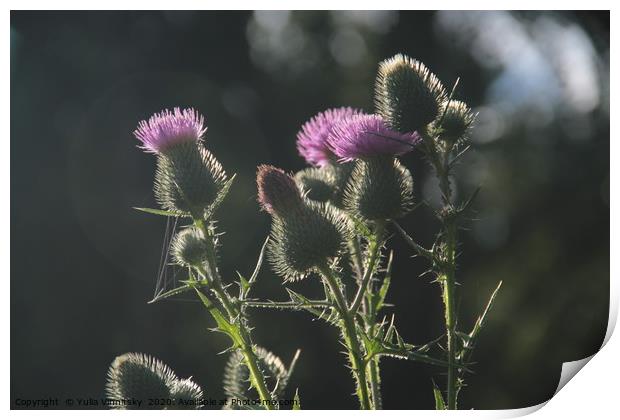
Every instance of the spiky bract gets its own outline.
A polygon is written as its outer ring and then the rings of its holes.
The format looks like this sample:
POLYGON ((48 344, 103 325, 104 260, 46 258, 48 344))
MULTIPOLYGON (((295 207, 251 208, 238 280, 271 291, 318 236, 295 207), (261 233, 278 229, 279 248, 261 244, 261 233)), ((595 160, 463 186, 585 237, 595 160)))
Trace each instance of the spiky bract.
POLYGON ((194 227, 190 227, 182 230, 177 233, 174 238, 171 245, 171 252, 177 264, 187 266, 194 266, 202 264, 206 259, 208 255, 208 248, 204 234, 202 231, 194 227))
POLYGON ((441 123, 441 138, 450 145, 454 144, 465 137, 472 126, 475 119, 475 115, 468 106, 463 101, 451 100, 444 104, 444 112, 441 123))
POLYGON ((397 159, 384 157, 365 160, 358 160, 346 188, 344 202, 347 210, 358 217, 365 220, 378 220, 395 219, 403 216, 410 211, 413 206, 413 180, 409 170, 402 165, 397 159))
POLYGON ((165 401, 171 397, 171 389, 177 378, 173 371, 162 362, 148 355, 136 353, 126 353, 116 358, 108 370, 108 380, 106 386, 107 397, 114 400, 123 400, 136 399, 144 401, 142 406, 120 404, 111 406, 114 408, 124 409, 128 408, 159 409, 164 408, 165 401), (149 399, 161 400, 164 405, 148 405, 149 399))
POLYGON ((201 217, 217 197, 227 180, 226 173, 221 165, 208 149, 198 143, 180 143, 168 149, 166 153, 158 156, 157 170, 155 177, 155 195, 158 202, 165 210, 189 213, 196 217, 201 217))
POLYGON ((349 226, 346 218, 339 210, 328 204, 316 203, 306 200, 305 205, 296 212, 282 217, 274 216, 271 231, 272 240, 269 244, 269 258, 275 271, 287 281, 292 281, 302 278, 314 270, 319 266, 327 263, 338 256, 349 234, 349 226))
POLYGON ((173 408, 181 410, 188 410, 201 409, 203 406, 204 395, 202 390, 199 385, 192 381, 190 377, 186 379, 178 379, 173 385, 171 389, 171 396, 173 400, 174 406, 173 408))
POLYGON ((441 105, 446 95, 445 90, 438 78, 421 62, 401 54, 397 54, 393 57, 385 60, 379 64, 375 88, 375 100, 376 112, 383 117, 390 127, 401 132, 412 132, 422 130, 438 116, 441 105))

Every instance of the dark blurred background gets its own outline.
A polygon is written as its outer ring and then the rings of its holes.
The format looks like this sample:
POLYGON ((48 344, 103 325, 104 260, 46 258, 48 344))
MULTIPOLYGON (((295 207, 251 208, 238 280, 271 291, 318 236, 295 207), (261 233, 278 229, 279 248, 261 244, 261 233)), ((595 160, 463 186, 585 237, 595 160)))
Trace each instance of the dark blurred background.
MULTIPOLYGON (((167 362, 180 376, 193 376, 211 398, 223 398, 221 382, 226 356, 216 355, 228 345, 225 337, 207 332, 210 321, 199 303, 171 301, 147 306, 154 290, 167 219, 132 211, 132 206, 155 207, 151 190, 155 159, 141 152, 131 134, 140 119, 172 106, 194 106, 207 117, 207 144, 230 173, 239 175, 231 194, 218 213, 223 236, 222 271, 232 281, 236 270, 249 275, 269 227, 269 215, 258 211, 254 178, 256 165, 267 162, 295 172, 305 166, 295 149, 295 135, 302 123, 317 112, 333 106, 350 105, 372 111, 373 82, 378 61, 401 51, 422 60, 449 86, 460 76, 458 95, 481 114, 472 137, 473 148, 455 174, 460 199, 482 184, 474 219, 463 233, 459 272, 461 326, 468 330, 499 279, 505 282, 473 358, 478 362, 461 395, 460 408, 495 409, 527 407, 549 399, 557 386, 562 362, 589 356, 600 347, 607 325, 609 294, 609 13, 497 12, 12 12, 11 28, 11 398, 103 397, 106 371, 115 356, 128 351, 148 352, 167 362)), ((255 340, 288 362, 298 347, 304 350, 291 386, 299 387, 303 408, 356 408, 352 380, 344 365, 336 330, 304 313, 252 310, 255 340)), ((408 342, 424 343, 442 334, 443 317, 439 286, 417 275, 427 268, 423 260, 414 258, 400 237, 389 241, 397 256, 390 297, 400 331, 408 342)), ((431 378, 444 385, 443 370, 411 362, 384 359, 382 363, 385 408, 417 409, 434 407, 431 378)), ((417 197, 436 203, 437 187, 428 166, 416 151, 402 158, 415 177, 417 197)), ((427 245, 439 227, 428 209, 420 209, 401 223, 427 245)), ((261 274, 255 297, 286 299, 280 280, 266 267, 261 274)), ((318 298, 318 282, 309 280, 291 287, 318 298)))

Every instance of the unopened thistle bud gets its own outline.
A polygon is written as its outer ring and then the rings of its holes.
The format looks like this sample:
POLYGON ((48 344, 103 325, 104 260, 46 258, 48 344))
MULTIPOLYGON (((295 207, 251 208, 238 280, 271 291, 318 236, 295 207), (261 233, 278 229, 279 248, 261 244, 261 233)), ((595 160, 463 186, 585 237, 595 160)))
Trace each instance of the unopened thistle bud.
MULTIPOLYGON (((164 405, 171 396, 171 389, 177 379, 173 371, 162 362, 150 356, 136 353, 128 353, 117 357, 109 368, 106 389, 107 397, 113 400, 137 399, 146 402, 150 400, 160 401, 164 405)), ((163 409, 163 405, 144 405, 138 408, 155 409, 163 409)), ((118 404, 110 407, 123 409, 137 407, 137 406, 118 404)))
POLYGON ((176 234, 171 245, 171 251, 175 261, 177 264, 187 266, 195 266, 200 265, 207 259, 208 248, 206 243, 206 239, 202 231, 194 227, 190 227, 184 229, 176 234))
POLYGON ((340 211, 326 203, 317 204, 307 201, 305 205, 300 211, 285 217, 274 217, 271 232, 272 240, 269 244, 269 258, 275 271, 287 281, 298 280, 337 257, 342 249, 348 236, 349 228, 347 220, 340 211))
POLYGON ((257 175, 258 201, 264 210, 273 215, 277 215, 281 217, 296 211, 303 206, 303 200, 302 193, 293 178, 288 174, 282 170, 269 165, 262 165, 258 167, 257 175))
POLYGON ((311 165, 322 167, 334 162, 336 158, 327 143, 328 138, 334 125, 341 121, 354 115, 359 115, 364 113, 360 110, 348 107, 342 107, 327 110, 316 115, 304 124, 297 135, 297 147, 300 155, 311 165))
POLYGON ((175 107, 174 112, 166 110, 140 123, 134 134, 142 143, 141 147, 148 152, 157 154, 158 158, 154 189, 157 201, 166 210, 189 213, 196 217, 202 217, 205 211, 215 200, 226 181, 226 175, 221 165, 216 159, 203 145, 202 137, 206 131, 203 118, 193 109, 181 110, 175 107))
POLYGON ((365 220, 380 220, 395 219, 403 216, 410 211, 413 206, 413 180, 409 170, 399 163, 397 159, 389 157, 379 157, 366 160, 358 160, 346 189, 344 199, 345 207, 353 214, 365 220))
POLYGON ((287 280, 299 279, 337 256, 342 248, 348 231, 347 221, 341 213, 329 204, 313 202, 305 198, 292 177, 281 170, 272 166, 262 165, 257 172, 257 180, 260 205, 272 215, 271 241, 269 247, 269 258, 276 272, 287 280))
POLYGON ((204 396, 201 388, 189 378, 185 379, 178 379, 173 385, 171 391, 171 396, 174 401, 174 409, 184 409, 186 410, 199 409, 203 407, 202 403, 204 396))
POLYGON ((441 122, 441 138, 450 145, 454 144, 465 137, 473 124, 475 117, 474 113, 471 110, 463 101, 451 100, 444 104, 445 109, 442 121, 441 122))
POLYGON ((438 116, 441 104, 445 96, 445 90, 438 78, 421 62, 401 54, 398 54, 380 63, 375 87, 375 105, 378 114, 382 116, 391 128, 403 132, 412 132, 422 130, 438 116))
POLYGON ((334 172, 331 166, 327 166, 322 168, 307 168, 296 173, 295 180, 308 199, 319 202, 326 202, 332 199, 335 191, 335 181, 334 172))

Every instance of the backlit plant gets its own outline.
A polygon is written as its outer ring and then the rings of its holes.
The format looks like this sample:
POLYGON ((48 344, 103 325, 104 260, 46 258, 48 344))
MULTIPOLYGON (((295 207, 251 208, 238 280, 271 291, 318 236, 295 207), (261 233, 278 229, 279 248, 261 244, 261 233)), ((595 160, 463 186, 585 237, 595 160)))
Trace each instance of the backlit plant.
MULTIPOLYGON (((433 390, 437 409, 457 409, 457 396, 471 367, 471 353, 497 291, 492 294, 488 304, 468 333, 460 329, 456 304, 458 292, 457 274, 458 234, 478 190, 462 203, 455 202, 451 178, 454 165, 468 149, 467 137, 476 117, 466 104, 453 98, 456 86, 448 93, 439 79, 423 63, 400 54, 380 63, 375 88, 375 114, 348 107, 324 110, 302 125, 297 137, 297 150, 310 166, 294 174, 269 165, 260 165, 257 171, 258 206, 272 218, 271 230, 250 278, 239 275, 238 281, 228 281, 218 268, 220 238, 214 216, 234 180, 205 146, 204 118, 194 109, 166 110, 140 123, 135 133, 143 149, 157 157, 154 190, 160 209, 139 208, 146 212, 183 220, 185 226, 176 232, 170 243, 171 262, 185 271, 188 277, 180 286, 156 295, 154 302, 183 293, 195 293, 214 320, 214 331, 226 334, 231 343, 224 381, 230 408, 280 409, 299 351, 287 368, 278 357, 253 342, 248 308, 268 308, 305 311, 339 330, 361 409, 383 409, 381 390, 382 377, 379 363, 384 356, 430 364, 446 375, 433 390), (435 282, 440 285, 445 315, 445 334, 436 341, 420 346, 409 344, 402 337, 385 301, 392 278, 393 255, 387 244, 391 231, 400 234, 416 254, 426 259, 435 282), (398 160, 400 155, 416 150, 425 156, 439 182, 442 202, 434 211, 442 226, 430 248, 417 243, 396 221, 413 215, 414 210, 422 204, 414 195, 415 176, 398 160), (291 299, 283 302, 257 300, 248 295, 257 282, 264 256, 283 281, 293 283, 286 289, 291 299), (322 281, 324 295, 312 299, 292 290, 297 281, 322 281), (249 399, 256 404, 232 404, 249 399)), ((163 403, 150 408, 202 408, 203 390, 190 379, 180 379, 164 364, 146 355, 129 354, 117 357, 110 368, 107 390, 109 399, 153 398, 163 403)), ((300 408, 300 398, 295 391, 292 408, 300 408)))

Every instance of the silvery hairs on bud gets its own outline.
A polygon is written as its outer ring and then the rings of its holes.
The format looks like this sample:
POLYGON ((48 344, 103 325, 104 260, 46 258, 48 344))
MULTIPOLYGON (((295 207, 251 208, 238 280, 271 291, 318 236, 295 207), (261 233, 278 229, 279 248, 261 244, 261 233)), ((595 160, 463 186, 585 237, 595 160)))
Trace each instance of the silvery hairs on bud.
POLYGON ((421 62, 401 54, 397 54, 393 57, 385 60, 379 64, 375 87, 375 105, 377 113, 382 116, 390 127, 401 132, 408 132, 421 131, 439 115, 441 105, 446 96, 445 90, 439 79, 421 62))
POLYGON ((188 227, 178 232, 173 239, 171 246, 171 252, 176 263, 183 266, 193 266, 200 265, 206 260, 208 253, 208 248, 206 244, 206 239, 203 232, 201 230, 194 227, 188 227))
POLYGON ((384 156, 361 160, 357 160, 345 192, 344 203, 347 210, 359 218, 372 221, 378 220, 397 219, 408 213, 413 208, 413 179, 409 170, 402 165, 396 158, 384 156))
POLYGON ((227 180, 226 174, 222 166, 212 154, 200 143, 182 143, 169 148, 166 153, 158 156, 157 169, 155 179, 155 194, 158 202, 165 210, 187 212, 200 217, 209 206, 214 202, 227 180))
POLYGON ((185 379, 178 379, 173 385, 171 389, 171 396, 174 401, 174 408, 184 410, 201 409, 203 406, 202 402, 204 397, 202 389, 189 378, 185 379))
MULTIPOLYGON (((108 379, 106 387, 106 393, 108 398, 116 400, 132 399, 133 398, 142 400, 146 403, 150 399, 165 399, 170 398, 170 390, 177 378, 172 370, 162 362, 148 355, 136 353, 128 353, 117 357, 110 366, 108 373, 108 379)), ((138 408, 131 405, 113 405, 112 408, 138 408)), ((153 406, 145 408, 159 409, 163 407, 153 406)))
POLYGON ((294 281, 302 278, 320 266, 328 263, 339 255, 345 244, 350 234, 349 221, 341 211, 327 203, 318 203, 305 200, 304 206, 298 211, 289 215, 273 216, 271 233, 272 241, 269 242, 268 257, 275 271, 287 281, 294 281))
POLYGON ((473 124, 475 119, 475 115, 468 106, 464 102, 456 100, 451 100, 446 102, 443 106, 444 109, 441 121, 441 132, 440 136, 447 144, 452 145, 467 137, 467 135, 473 124))
MULTIPOLYGON (((202 391, 199 386, 188 379, 179 379, 170 367, 154 357, 139 353, 127 353, 115 358, 107 372, 106 397, 114 401, 135 399, 143 401, 142 405, 111 404, 111 408, 122 409, 161 409, 175 407, 167 403, 167 400, 183 396, 187 399, 195 399, 202 398, 202 391), (161 401, 161 404, 148 405, 149 400, 161 401)), ((201 408, 195 404, 190 408, 201 408)))

